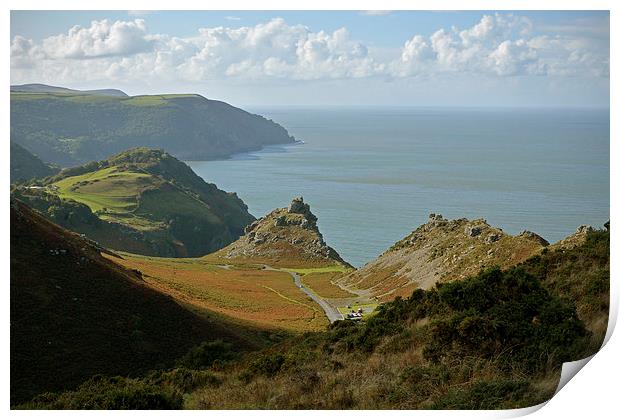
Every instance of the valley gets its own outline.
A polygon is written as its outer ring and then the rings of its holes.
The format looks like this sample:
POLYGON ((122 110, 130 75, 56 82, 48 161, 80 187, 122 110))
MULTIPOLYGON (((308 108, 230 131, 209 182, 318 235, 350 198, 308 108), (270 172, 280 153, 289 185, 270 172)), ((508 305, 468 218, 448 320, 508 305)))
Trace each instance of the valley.
MULTIPOLYGON (((310 171, 294 152, 287 167, 274 157, 268 179, 234 160, 218 162, 237 169, 223 174, 224 190, 181 160, 225 158, 234 153, 295 141, 285 128, 270 120, 195 94, 129 96, 117 89, 78 90, 35 84, 11 87, 11 177, 11 406, 26 409, 455 409, 521 408, 548 400, 555 391, 563 363, 592 355, 601 347, 608 326, 610 269, 610 222, 601 229, 585 225, 553 244, 530 230, 511 234, 479 217, 448 219, 435 212, 419 224, 421 208, 400 186, 417 184, 418 178, 401 183, 398 165, 388 178, 365 160, 379 152, 372 148, 351 156, 358 179, 341 176, 350 149, 346 141, 333 149, 321 146, 313 149, 320 157, 310 171), (252 194, 268 195, 269 187, 279 192, 263 199, 273 205, 255 217, 231 180, 251 186, 252 194), (333 242, 330 228, 347 248, 385 249, 356 268, 333 242), (395 204, 380 195, 389 190, 403 201, 395 204), (299 194, 323 197, 314 207, 299 194), (323 206, 329 207, 333 218, 323 225, 323 206), (366 218, 366 206, 377 205, 375 217, 366 218), (312 177, 316 188, 305 189, 304 177, 312 177), (369 169, 379 171, 376 179, 365 178, 369 169), (397 229, 389 246, 380 245, 397 229)), ((411 165, 388 154, 383 161, 411 165)), ((466 189, 471 204, 481 197, 466 189)))

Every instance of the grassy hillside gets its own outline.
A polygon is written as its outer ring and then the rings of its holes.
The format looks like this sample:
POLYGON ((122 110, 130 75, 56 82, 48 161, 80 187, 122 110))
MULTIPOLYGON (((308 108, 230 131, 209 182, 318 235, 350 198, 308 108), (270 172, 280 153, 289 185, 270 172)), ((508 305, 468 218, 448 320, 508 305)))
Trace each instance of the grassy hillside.
POLYGON ((91 242, 48 221, 17 200, 11 200, 11 269, 10 286, 11 322, 11 403, 15 404, 46 391, 56 391, 73 388, 96 374, 134 376, 143 374, 152 369, 169 367, 200 342, 222 339, 233 345, 237 352, 256 348, 256 343, 247 332, 205 311, 200 317, 174 302, 171 298, 148 287, 139 272, 126 269, 100 255, 100 249, 91 242))
POLYGON ((262 269, 261 265, 243 264, 230 264, 226 261, 218 262, 212 259, 199 258, 189 259, 145 257, 140 255, 122 254, 122 259, 110 257, 113 261, 130 269, 136 269, 141 272, 146 283, 155 289, 174 297, 178 302, 200 314, 204 310, 218 314, 243 326, 265 330, 278 335, 287 335, 303 332, 324 330, 329 323, 320 307, 296 287, 290 275, 285 272, 262 269))
POLYGON ((59 87, 42 84, 25 84, 21 85, 11 85, 10 90, 11 92, 34 93, 64 94, 77 95, 88 95, 111 96, 127 97, 128 95, 120 90, 114 89, 79 90, 70 89, 62 87, 59 87))
MULTIPOLYGON (((570 250, 550 250, 530 259, 520 266, 507 269, 491 268, 469 278, 438 284, 428 290, 417 289, 410 297, 382 304, 376 314, 361 322, 339 321, 324 332, 308 333, 216 369, 201 370, 203 375, 211 375, 208 383, 200 383, 195 373, 192 380, 178 380, 178 370, 157 373, 128 384, 121 378, 85 384, 75 391, 38 400, 29 406, 35 408, 69 408, 80 402, 90 403, 119 389, 147 389, 151 387, 171 393, 185 394, 182 403, 185 408, 345 409, 349 408, 388 409, 485 409, 518 408, 534 405, 549 399, 555 391, 563 362, 582 358, 597 350, 602 336, 591 330, 606 324, 609 293, 609 232, 590 232, 586 241, 570 250)), ((146 402, 136 390, 136 407, 146 402)))
POLYGON ((215 185, 206 183, 186 165, 163 151, 138 148, 121 153, 105 160, 63 170, 57 175, 46 179, 42 184, 43 188, 27 186, 14 189, 12 194, 24 200, 54 221, 67 228, 84 234, 110 248, 149 255, 170 256, 199 256, 219 249, 238 238, 243 232, 244 227, 255 219, 247 212, 247 207, 236 195, 219 190, 215 185))
POLYGON ((38 91, 34 92, 11 92, 11 139, 35 153, 45 161, 67 166, 98 160, 126 149, 142 146, 164 149, 181 159, 204 160, 225 157, 235 153, 259 149, 264 145, 294 142, 285 129, 276 123, 257 115, 251 114, 222 102, 209 100, 199 95, 161 95, 126 97, 119 95, 107 95, 68 91, 51 93, 38 91))
POLYGON ((20 181, 25 181, 37 178, 43 178, 57 173, 59 169, 50 165, 46 164, 27 150, 12 141, 10 143, 10 182, 12 183, 20 181))

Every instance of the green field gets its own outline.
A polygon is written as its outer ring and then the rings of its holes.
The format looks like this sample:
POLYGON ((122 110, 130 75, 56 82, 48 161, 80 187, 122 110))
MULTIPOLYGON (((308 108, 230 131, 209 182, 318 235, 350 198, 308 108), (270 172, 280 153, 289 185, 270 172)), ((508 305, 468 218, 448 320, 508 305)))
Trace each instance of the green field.
POLYGON ((161 183, 158 179, 151 175, 143 173, 130 171, 125 171, 114 166, 100 170, 62 179, 51 185, 56 186, 59 197, 76 201, 87 205, 94 213, 98 213, 102 219, 110 220, 144 229, 159 227, 158 223, 134 213, 138 206, 138 200, 143 191, 161 183))

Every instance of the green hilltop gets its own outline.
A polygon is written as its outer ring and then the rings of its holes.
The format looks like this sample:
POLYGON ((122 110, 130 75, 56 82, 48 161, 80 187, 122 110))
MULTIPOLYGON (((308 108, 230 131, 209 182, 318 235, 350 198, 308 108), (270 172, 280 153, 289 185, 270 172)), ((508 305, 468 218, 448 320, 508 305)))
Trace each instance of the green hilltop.
POLYGON ((195 94, 148 95, 131 97, 114 93, 119 91, 76 91, 62 88, 46 89, 27 89, 15 87, 11 92, 11 140, 30 150, 45 161, 65 166, 70 166, 104 158, 110 155, 130 148, 142 146, 164 149, 181 159, 204 160, 227 157, 235 153, 256 150, 268 144, 290 143, 295 141, 282 126, 261 116, 250 113, 220 101, 210 100, 195 94))
POLYGON ((255 219, 247 212, 247 206, 233 193, 227 193, 208 183, 198 176, 185 164, 164 151, 145 148, 137 148, 120 153, 108 159, 66 169, 36 185, 24 185, 13 188, 12 195, 21 199, 63 227, 82 233, 105 246, 118 250, 158 256, 200 256, 219 249, 237 239, 243 232, 244 227, 255 219))

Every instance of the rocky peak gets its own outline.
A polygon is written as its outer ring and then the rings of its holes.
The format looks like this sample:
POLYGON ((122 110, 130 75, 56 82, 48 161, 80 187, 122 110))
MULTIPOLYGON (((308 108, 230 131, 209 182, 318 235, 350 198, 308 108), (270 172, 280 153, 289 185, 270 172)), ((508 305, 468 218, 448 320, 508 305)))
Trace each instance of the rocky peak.
POLYGON ((382 300, 389 300, 396 296, 406 296, 416 288, 428 289, 439 281, 451 281, 461 279, 474 274, 487 267, 498 266, 505 268, 521 262, 541 251, 548 243, 536 233, 525 232, 518 236, 513 236, 489 224, 482 218, 471 220, 464 218, 447 220, 440 214, 433 213, 429 215, 428 221, 391 247, 378 258, 356 271, 340 279, 338 283, 349 288, 358 290, 382 300))
POLYGON ((288 213, 293 214, 298 214, 302 215, 306 219, 308 223, 313 224, 317 222, 317 217, 311 212, 309 204, 305 203, 302 196, 293 198, 293 199, 288 207, 288 213))
POLYGON ((245 228, 245 235, 238 240, 221 251, 226 258, 242 258, 263 259, 270 262, 276 263, 287 260, 303 262, 327 262, 348 265, 333 249, 326 244, 316 224, 317 218, 310 210, 310 206, 304 202, 302 197, 295 197, 288 207, 277 209, 257 220, 245 228))

